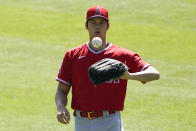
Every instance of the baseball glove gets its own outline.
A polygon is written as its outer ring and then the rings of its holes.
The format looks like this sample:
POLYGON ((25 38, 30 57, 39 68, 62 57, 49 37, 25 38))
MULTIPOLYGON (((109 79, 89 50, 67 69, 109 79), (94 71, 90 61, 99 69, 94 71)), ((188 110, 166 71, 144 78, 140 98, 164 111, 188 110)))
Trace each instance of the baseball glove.
POLYGON ((88 74, 90 79, 94 85, 97 85, 110 80, 119 78, 124 72, 128 69, 126 65, 119 61, 114 59, 106 58, 104 59, 103 59, 90 66, 88 70, 88 74))

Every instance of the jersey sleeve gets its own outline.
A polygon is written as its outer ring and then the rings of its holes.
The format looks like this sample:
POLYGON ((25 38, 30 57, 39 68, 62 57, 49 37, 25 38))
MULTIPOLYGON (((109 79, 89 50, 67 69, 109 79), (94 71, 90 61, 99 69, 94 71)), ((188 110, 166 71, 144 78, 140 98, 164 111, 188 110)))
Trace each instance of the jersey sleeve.
POLYGON ((56 80, 60 82, 69 86, 71 86, 72 82, 71 84, 71 72, 72 68, 71 70, 72 64, 71 65, 72 61, 71 63, 71 57, 69 52, 66 52, 66 53, 63 59, 62 64, 59 70, 58 77, 57 75, 56 80))
POLYGON ((141 59, 139 55, 135 53, 129 53, 127 56, 127 61, 126 62, 129 69, 129 72, 133 73, 143 71, 149 67, 150 65, 151 67, 151 65, 141 59))

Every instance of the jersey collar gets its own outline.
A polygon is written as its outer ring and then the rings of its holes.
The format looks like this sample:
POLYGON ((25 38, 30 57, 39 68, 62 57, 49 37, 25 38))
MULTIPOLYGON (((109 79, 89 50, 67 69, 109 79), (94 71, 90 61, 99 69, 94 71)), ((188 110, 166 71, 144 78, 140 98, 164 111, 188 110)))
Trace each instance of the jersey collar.
POLYGON ((98 54, 103 52, 109 48, 112 44, 110 42, 109 45, 107 47, 101 50, 97 51, 95 51, 89 46, 89 42, 87 42, 86 45, 89 51, 90 51, 95 54, 98 54))

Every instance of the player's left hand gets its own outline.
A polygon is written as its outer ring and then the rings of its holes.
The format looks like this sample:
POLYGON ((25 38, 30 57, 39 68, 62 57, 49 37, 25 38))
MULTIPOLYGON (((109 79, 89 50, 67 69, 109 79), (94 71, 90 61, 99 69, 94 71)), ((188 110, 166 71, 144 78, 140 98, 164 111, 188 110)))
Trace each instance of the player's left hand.
POLYGON ((107 81, 119 78, 123 73, 127 71, 127 69, 128 69, 126 65, 120 61, 113 59, 107 58, 105 58, 95 63, 89 67, 88 71, 89 77, 93 84, 96 85, 103 83, 107 81))

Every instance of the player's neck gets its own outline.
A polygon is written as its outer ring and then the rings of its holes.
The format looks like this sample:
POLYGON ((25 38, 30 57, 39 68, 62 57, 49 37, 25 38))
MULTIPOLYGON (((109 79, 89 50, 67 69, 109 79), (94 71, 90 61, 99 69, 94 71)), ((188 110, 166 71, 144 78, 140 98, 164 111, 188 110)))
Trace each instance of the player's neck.
POLYGON ((94 51, 98 51, 102 50, 107 47, 107 42, 105 38, 102 38, 102 43, 101 47, 97 48, 93 47, 92 44, 92 38, 90 38, 89 44, 90 48, 94 50, 94 51))

